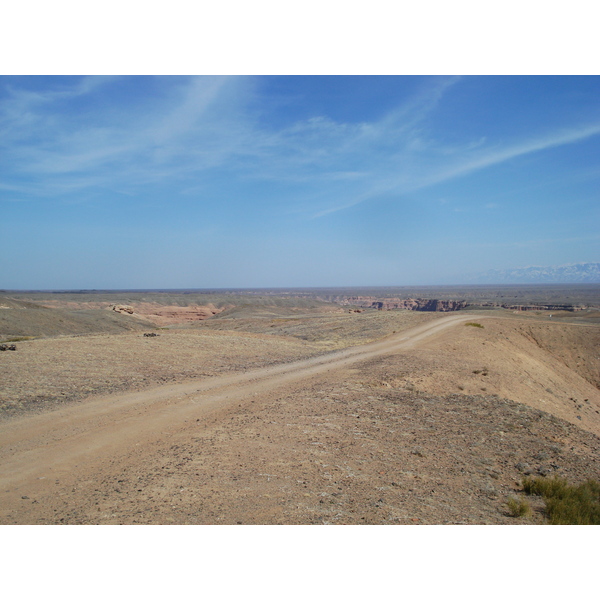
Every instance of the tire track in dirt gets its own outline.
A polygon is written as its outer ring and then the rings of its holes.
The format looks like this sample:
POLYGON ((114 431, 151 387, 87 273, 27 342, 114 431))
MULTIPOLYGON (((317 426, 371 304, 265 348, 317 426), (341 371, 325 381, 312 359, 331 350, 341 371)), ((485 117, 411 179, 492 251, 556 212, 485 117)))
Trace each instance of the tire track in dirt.
POLYGON ((0 425, 0 490, 17 489, 25 494, 31 489, 47 488, 54 479, 78 466, 82 469, 106 462, 112 456, 142 443, 147 444, 186 427, 185 423, 232 409, 238 404, 259 395, 299 384, 313 377, 385 354, 408 350, 423 340, 440 333, 449 327, 474 319, 473 315, 453 315, 436 320, 365 345, 352 347, 303 360, 231 375, 165 386, 143 391, 108 396, 40 415, 23 417, 0 425))

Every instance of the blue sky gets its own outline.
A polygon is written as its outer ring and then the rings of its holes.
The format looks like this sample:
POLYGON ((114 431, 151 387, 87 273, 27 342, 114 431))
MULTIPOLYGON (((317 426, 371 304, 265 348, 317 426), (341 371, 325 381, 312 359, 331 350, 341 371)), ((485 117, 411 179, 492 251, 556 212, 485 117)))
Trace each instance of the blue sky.
POLYGON ((596 76, 378 76, 102 77, 2 76, 0 86, 0 289, 195 288, 461 284, 472 274, 492 269, 600 261, 600 78, 596 76))

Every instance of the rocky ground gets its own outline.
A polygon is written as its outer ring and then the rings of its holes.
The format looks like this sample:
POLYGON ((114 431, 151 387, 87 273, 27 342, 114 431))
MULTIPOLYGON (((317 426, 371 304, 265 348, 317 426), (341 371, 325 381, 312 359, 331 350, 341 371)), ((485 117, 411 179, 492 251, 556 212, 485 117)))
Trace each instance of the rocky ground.
POLYGON ((249 398, 230 412, 187 423, 184 428, 148 445, 133 446, 81 476, 75 467, 72 476, 60 475, 54 492, 20 497, 2 515, 2 523, 137 524, 543 524, 542 503, 533 499, 534 512, 530 517, 517 519, 509 515, 506 503, 511 496, 520 496, 520 481, 524 474, 560 475, 574 482, 600 477, 600 450, 597 437, 549 414, 512 401, 489 396, 456 394, 434 396, 391 388, 380 384, 404 366, 399 358, 392 356, 310 381, 291 393, 249 398))

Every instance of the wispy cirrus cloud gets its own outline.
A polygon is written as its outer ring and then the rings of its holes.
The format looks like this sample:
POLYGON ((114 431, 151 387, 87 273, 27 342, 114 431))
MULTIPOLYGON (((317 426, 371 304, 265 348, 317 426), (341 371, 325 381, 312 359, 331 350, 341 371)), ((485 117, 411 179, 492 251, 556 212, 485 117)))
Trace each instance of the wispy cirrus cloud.
POLYGON ((522 141, 504 148, 492 149, 482 153, 482 156, 472 157, 467 154, 466 160, 450 167, 432 176, 431 180, 424 182, 424 185, 429 185, 454 178, 516 158, 529 154, 560 146, 576 143, 600 134, 600 123, 593 123, 574 128, 556 131, 537 138, 522 141))
POLYGON ((245 78, 202 77, 189 79, 168 96, 154 102, 147 102, 141 111, 124 112, 118 108, 91 111, 87 119, 72 117, 64 104, 110 87, 116 81, 109 78, 85 78, 68 87, 65 83, 45 92, 10 88, 8 96, 0 107, 0 149, 6 152, 6 165, 15 177, 30 176, 29 193, 49 196, 56 190, 80 190, 106 182, 142 185, 168 179, 196 177, 211 169, 227 167, 235 177, 301 183, 358 181, 364 187, 372 177, 379 178, 399 151, 406 153, 423 144, 415 128, 437 104, 446 90, 458 81, 454 78, 439 79, 377 122, 345 123, 323 116, 296 122, 275 131, 263 127, 245 112, 245 103, 250 95, 251 81, 245 78))
MULTIPOLYGON (((4 86, 4 94, 0 102, 0 146, 42 134, 46 129, 62 123, 62 119, 53 114, 54 109, 59 103, 92 94, 117 79, 109 76, 90 77, 77 78, 74 82, 69 78, 57 78, 55 86, 39 90, 29 88, 9 83, 4 86), (34 129, 34 126, 41 126, 41 130, 34 129)), ((33 78, 25 78, 29 81, 33 78)))
POLYGON ((484 132, 451 144, 437 136, 431 120, 449 92, 461 83, 461 78, 447 77, 427 79, 415 93, 376 120, 349 123, 323 115, 293 122, 278 128, 267 127, 247 109, 252 98, 254 82, 252 78, 204 77, 158 81, 166 87, 123 105, 99 101, 110 88, 121 84, 121 79, 92 77, 58 82, 53 88, 42 92, 10 87, 0 103, 0 151, 5 168, 0 180, 0 190, 26 196, 52 198, 99 188, 119 189, 128 194, 142 194, 147 187, 167 182, 181 193, 200 189, 205 177, 212 172, 226 172, 229 180, 271 182, 298 186, 303 189, 304 207, 294 207, 315 219, 343 211, 388 193, 405 194, 446 182, 529 154, 582 141, 600 133, 600 123, 590 123, 516 141, 497 141, 484 132), (90 99, 97 102, 84 105, 75 103, 90 99))
POLYGON ((102 78, 86 78, 67 90, 40 92, 10 88, 6 98, 0 104, 0 149, 6 169, 1 183, 5 186, 28 179, 30 183, 18 185, 23 192, 25 187, 33 195, 51 196, 54 190, 83 189, 100 184, 118 181, 139 184, 155 182, 160 176, 173 177, 174 173, 214 164, 217 152, 211 152, 205 166, 197 158, 202 149, 212 145, 207 138, 219 138, 218 132, 210 131, 209 122, 215 115, 210 115, 211 106, 219 102, 219 94, 227 82, 227 78, 193 78, 169 97, 156 102, 143 102, 144 106, 140 111, 123 110, 119 106, 91 110, 87 117, 74 118, 65 103, 91 93, 115 80, 102 78))
POLYGON ((556 147, 577 143, 600 134, 600 123, 593 123, 578 127, 556 131, 536 138, 525 140, 503 147, 487 147, 479 143, 465 148, 458 148, 450 154, 446 147, 442 156, 432 153, 429 157, 425 157, 421 168, 410 173, 402 167, 402 161, 412 162, 417 156, 410 151, 399 157, 398 172, 381 173, 382 178, 368 190, 339 205, 317 212, 314 217, 319 218, 357 205, 384 193, 396 192, 400 194, 410 193, 467 175, 526 155, 556 147))

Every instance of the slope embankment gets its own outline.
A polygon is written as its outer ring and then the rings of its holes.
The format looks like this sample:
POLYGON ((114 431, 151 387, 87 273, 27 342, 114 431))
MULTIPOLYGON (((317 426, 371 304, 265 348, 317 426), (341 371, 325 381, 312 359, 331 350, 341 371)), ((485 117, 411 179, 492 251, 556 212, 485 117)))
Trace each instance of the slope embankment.
POLYGON ((408 362, 400 371, 405 374, 396 380, 412 389, 434 394, 453 393, 497 395, 555 415, 600 436, 600 357, 597 352, 600 342, 600 327, 554 323, 547 320, 534 322, 516 317, 480 320, 482 327, 462 326, 428 340, 409 357, 404 357, 408 362))

